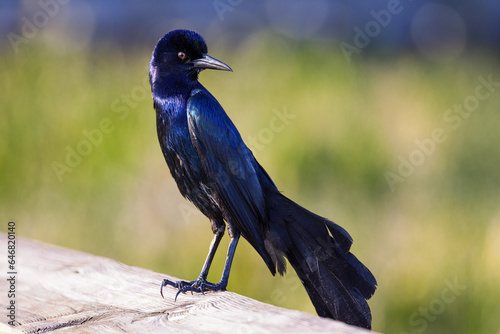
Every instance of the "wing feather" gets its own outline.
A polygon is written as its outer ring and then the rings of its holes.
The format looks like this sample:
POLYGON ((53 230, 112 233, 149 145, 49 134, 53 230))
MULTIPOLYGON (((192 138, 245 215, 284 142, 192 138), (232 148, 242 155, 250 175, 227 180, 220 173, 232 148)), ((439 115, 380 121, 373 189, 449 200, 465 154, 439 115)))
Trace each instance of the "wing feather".
POLYGON ((208 176, 222 211, 226 213, 228 222, 237 226, 244 236, 258 251, 267 253, 262 241, 268 228, 265 208, 264 197, 257 173, 258 169, 258 164, 250 151, 243 141, 238 131, 219 103, 211 94, 204 90, 199 89, 192 92, 187 104, 188 126, 192 142, 197 151, 205 171, 208 176))

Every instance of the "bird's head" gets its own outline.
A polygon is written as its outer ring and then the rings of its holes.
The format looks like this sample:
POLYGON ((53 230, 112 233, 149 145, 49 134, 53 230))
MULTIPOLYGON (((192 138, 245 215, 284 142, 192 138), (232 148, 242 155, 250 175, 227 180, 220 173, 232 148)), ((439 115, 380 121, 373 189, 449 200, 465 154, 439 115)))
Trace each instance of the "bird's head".
POLYGON ((203 38, 197 32, 186 30, 175 30, 170 32, 160 39, 155 48, 152 55, 149 72, 151 85, 160 83, 166 80, 172 80, 191 82, 196 81, 198 77, 199 72, 205 69, 210 69, 232 71, 230 67, 224 63, 212 57, 207 54, 207 47, 203 38))

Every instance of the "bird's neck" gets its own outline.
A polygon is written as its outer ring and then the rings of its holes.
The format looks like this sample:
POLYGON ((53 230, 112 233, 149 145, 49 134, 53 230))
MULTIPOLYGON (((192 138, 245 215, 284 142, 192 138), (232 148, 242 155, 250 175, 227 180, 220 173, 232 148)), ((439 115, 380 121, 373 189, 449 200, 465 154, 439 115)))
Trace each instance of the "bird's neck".
POLYGON ((157 111, 157 118, 163 123, 174 123, 178 125, 187 126, 187 113, 186 115, 187 102, 193 90, 198 88, 203 87, 197 80, 191 80, 178 74, 167 74, 161 77, 157 77, 151 80, 152 94, 156 111, 157 111))
POLYGON ((197 82, 188 85, 185 81, 166 80, 156 84, 152 83, 152 93, 158 120, 167 125, 167 123, 174 123, 178 125, 187 126, 187 102, 191 94, 191 91, 202 85, 197 82))
POLYGON ((185 96, 187 99, 193 89, 200 85, 199 82, 178 74, 167 74, 162 76, 157 76, 152 79, 151 82, 153 97, 157 97, 163 99, 167 99, 173 97, 185 96))

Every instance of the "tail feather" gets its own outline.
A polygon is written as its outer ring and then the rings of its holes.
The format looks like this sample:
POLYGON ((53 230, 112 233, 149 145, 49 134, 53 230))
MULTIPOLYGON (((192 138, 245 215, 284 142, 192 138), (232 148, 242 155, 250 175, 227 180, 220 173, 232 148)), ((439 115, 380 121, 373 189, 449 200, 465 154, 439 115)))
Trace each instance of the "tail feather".
POLYGON ((370 298, 375 291, 377 283, 370 271, 349 251, 352 243, 352 238, 342 227, 301 207, 281 194, 277 194, 272 202, 270 213, 271 224, 266 249, 271 253, 284 255, 297 273, 317 311, 318 315, 335 319, 357 326, 367 328, 371 328, 371 313, 366 300, 370 298))

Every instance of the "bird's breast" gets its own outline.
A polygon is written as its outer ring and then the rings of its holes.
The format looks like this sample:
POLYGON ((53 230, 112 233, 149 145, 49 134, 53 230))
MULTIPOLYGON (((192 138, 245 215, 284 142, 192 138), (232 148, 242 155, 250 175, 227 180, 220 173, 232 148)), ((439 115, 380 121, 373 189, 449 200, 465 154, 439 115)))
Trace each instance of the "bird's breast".
POLYGON ((205 202, 209 199, 201 198, 207 191, 200 181, 206 180, 200 159, 191 141, 186 114, 178 111, 174 111, 163 108, 157 111, 157 129, 158 137, 163 154, 172 176, 176 182, 181 193, 185 197, 196 204, 196 202, 205 202))

